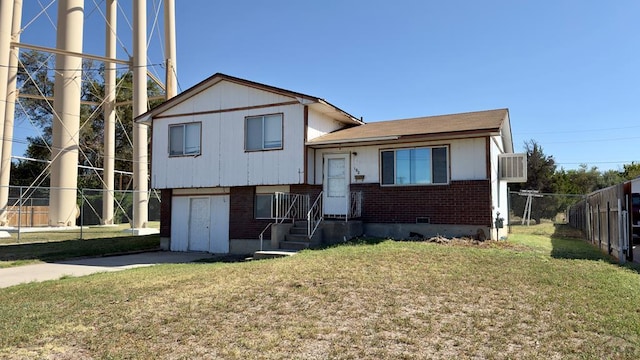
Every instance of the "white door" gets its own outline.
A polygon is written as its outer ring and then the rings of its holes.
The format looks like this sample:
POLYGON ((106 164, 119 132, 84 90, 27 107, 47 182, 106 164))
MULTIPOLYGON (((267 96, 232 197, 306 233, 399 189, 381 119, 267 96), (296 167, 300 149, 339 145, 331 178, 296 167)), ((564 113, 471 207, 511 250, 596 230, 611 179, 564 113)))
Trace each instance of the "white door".
POLYGON ((190 198, 190 207, 188 245, 188 251, 204 251, 208 252, 210 247, 210 225, 211 221, 210 206, 210 197, 204 197, 200 198, 190 198))
POLYGON ((211 238, 209 251, 212 253, 229 253, 229 212, 230 208, 229 203, 229 195, 219 195, 211 197, 212 201, 212 208, 213 214, 210 234, 211 238))
POLYGON ((347 211, 349 202, 349 185, 350 181, 349 162, 349 154, 333 154, 324 156, 323 187, 323 206, 325 215, 338 215, 342 216, 347 215, 347 211))

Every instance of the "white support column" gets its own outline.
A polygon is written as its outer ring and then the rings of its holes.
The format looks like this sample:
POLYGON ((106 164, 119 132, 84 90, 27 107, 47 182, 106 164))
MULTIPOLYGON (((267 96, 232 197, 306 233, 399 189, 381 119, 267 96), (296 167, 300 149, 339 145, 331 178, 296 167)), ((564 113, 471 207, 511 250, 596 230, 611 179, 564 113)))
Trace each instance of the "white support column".
MULTIPOLYGON (((147 109, 147 51, 146 42, 147 38, 146 33, 147 29, 146 12, 146 0, 134 1, 133 18, 133 46, 134 50, 133 61, 133 116, 134 118, 144 113, 147 109)), ((133 126, 133 185, 134 189, 133 200, 133 228, 137 229, 146 228, 148 219, 148 133, 147 126, 142 124, 134 123, 133 126)))
MULTIPOLYGON (((12 145, 14 119, 16 95, 17 70, 19 53, 19 48, 14 48, 9 50, 6 96, 0 99, 6 98, 6 106, 4 111, 3 132, 1 137, 2 141, 2 147, 0 155, 0 226, 8 226, 7 213, 7 206, 9 206, 9 190, 11 163, 12 145)), ((10 40, 19 42, 22 10, 22 0, 13 0, 13 16, 10 40)), ((0 12, 2 16, 0 28, 4 26, 4 16, 5 8, 1 7, 0 12)), ((4 44, 1 51, 5 51, 4 44)), ((0 61, 0 64, 4 64, 4 61, 0 61)), ((6 2, 10 4, 11 0, 6 2)), ((5 82, 0 82, 1 85, 5 82)))
MULTIPOLYGON (((76 56, 57 54, 56 59, 56 71, 54 87, 54 113, 52 127, 53 139, 51 174, 51 188, 49 212, 49 225, 54 226, 74 226, 77 213, 76 203, 78 166, 78 136, 80 120, 80 106, 82 81, 82 58, 76 56)), ((61 50, 82 53, 84 6, 84 0, 58 0, 57 41, 56 47, 61 50)))
POLYGON ((164 0, 164 21, 165 43, 166 73, 166 98, 167 100, 177 95, 177 80, 176 43, 175 20, 175 5, 174 0, 164 0))
MULTIPOLYGON (((105 99, 103 108, 104 116, 104 137, 103 194, 102 225, 110 225, 114 224, 114 193, 115 187, 114 183, 115 159, 115 140, 116 118, 115 106, 116 102, 116 64, 112 62, 105 62, 105 99)), ((106 10, 105 57, 116 59, 117 21, 117 0, 106 0, 106 10)))

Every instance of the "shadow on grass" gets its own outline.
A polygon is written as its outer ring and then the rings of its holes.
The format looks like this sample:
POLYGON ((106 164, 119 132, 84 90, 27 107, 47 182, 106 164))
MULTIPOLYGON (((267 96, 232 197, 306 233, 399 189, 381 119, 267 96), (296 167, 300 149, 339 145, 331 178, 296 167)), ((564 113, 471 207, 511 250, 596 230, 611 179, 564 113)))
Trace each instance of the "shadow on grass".
MULTIPOLYGON (((592 244, 586 240, 584 235, 580 230, 573 228, 566 224, 554 224, 554 232, 551 236, 551 241, 552 247, 551 256, 555 258, 564 259, 592 260, 597 261, 606 261, 615 264, 619 263, 617 259, 612 256, 607 254, 606 247, 602 250, 598 248, 597 244, 592 244)), ((636 263, 627 263, 623 266, 640 273, 640 264, 636 263)))
POLYGON ((101 238, 82 240, 70 240, 50 242, 21 244, 0 245, 0 261, 38 260, 47 262, 85 257, 96 257, 150 250, 158 250, 160 247, 159 235, 150 235, 146 236, 101 238))
POLYGON ((317 249, 325 249, 339 246, 350 245, 376 245, 388 240, 388 238, 368 237, 355 237, 344 242, 340 242, 332 244, 327 244, 317 249))
POLYGON ((225 254, 227 255, 217 255, 207 258, 205 258, 193 261, 192 263, 230 263, 243 262, 247 260, 247 255, 225 254))

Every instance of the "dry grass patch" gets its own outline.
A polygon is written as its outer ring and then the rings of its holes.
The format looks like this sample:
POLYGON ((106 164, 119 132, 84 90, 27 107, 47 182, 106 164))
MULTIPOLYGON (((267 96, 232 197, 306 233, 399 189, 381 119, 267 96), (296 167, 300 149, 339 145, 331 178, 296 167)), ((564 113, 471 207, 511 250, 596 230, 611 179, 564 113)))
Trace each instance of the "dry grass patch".
POLYGON ((637 359, 640 355, 640 280, 639 274, 604 261, 557 259, 534 250, 523 251, 528 245, 522 240, 516 250, 497 246, 442 246, 437 244, 387 241, 374 245, 346 245, 319 251, 307 251, 290 258, 231 264, 167 265, 38 284, 21 285, 0 291, 0 357, 19 359, 34 358, 154 358, 181 359, 202 358, 331 359, 389 358, 604 358, 637 359))

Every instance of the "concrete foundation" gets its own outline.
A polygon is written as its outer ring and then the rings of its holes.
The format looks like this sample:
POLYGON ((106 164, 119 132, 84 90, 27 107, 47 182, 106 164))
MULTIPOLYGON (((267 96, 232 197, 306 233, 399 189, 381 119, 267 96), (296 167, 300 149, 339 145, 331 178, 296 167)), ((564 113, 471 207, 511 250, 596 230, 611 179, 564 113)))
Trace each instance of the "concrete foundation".
POLYGON ((322 243, 328 245, 346 242, 347 241, 355 237, 363 235, 363 231, 364 227, 362 221, 347 221, 347 222, 338 220, 334 221, 330 220, 326 220, 322 222, 320 226, 322 230, 322 243))
MULTIPOLYGON (((279 243, 285 240, 285 237, 293 226, 293 224, 288 222, 287 223, 273 224, 271 227, 271 235, 270 246, 274 249, 279 249, 279 243)), ((265 241, 266 244, 269 241, 265 241)))
MULTIPOLYGON (((247 254, 252 254, 260 250, 260 240, 252 239, 231 239, 229 242, 229 253, 242 255, 247 254)), ((268 240, 264 240, 262 250, 269 251, 278 250, 277 246, 273 247, 271 242, 268 240)))
POLYGON ((169 237, 160 237, 160 249, 164 251, 170 251, 171 238, 169 237))
MULTIPOLYGON (((400 239, 405 239, 410 238, 412 233, 416 233, 428 238, 440 235, 447 237, 467 237, 476 238, 479 229, 483 231, 487 239, 496 239, 496 230, 485 226, 461 225, 431 224, 399 224, 377 223, 368 223, 364 225, 364 235, 374 237, 400 239)), ((506 236, 506 229, 501 229, 505 235, 500 236, 506 236)))

